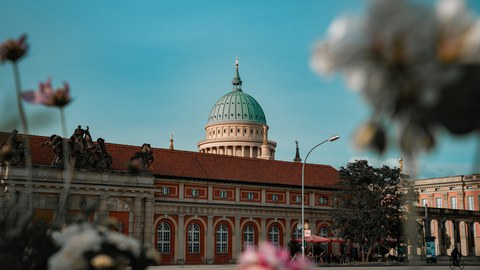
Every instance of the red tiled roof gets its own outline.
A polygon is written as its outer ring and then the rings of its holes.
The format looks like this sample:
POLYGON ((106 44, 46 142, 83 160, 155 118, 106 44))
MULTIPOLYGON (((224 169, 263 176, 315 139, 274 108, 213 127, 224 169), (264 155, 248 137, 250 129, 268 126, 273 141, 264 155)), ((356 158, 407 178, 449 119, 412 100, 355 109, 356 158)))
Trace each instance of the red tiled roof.
MULTIPOLYGON (((157 148, 151 148, 155 159, 148 171, 158 177, 172 177, 208 180, 233 181, 255 183, 291 185, 301 186, 301 175, 302 163, 237 157, 186 151, 157 148)), ((340 180, 336 169, 327 165, 305 164, 305 186, 318 187, 330 187, 340 180)), ((113 157, 112 170, 126 171, 131 157, 140 150, 142 146, 136 146, 106 143, 107 152, 113 157)), ((49 137, 39 136, 30 136, 33 163, 39 165, 49 165, 54 157, 50 146, 41 147, 42 143, 46 141, 49 137)), ((6 142, 8 134, 0 132, 0 142, 6 142)))

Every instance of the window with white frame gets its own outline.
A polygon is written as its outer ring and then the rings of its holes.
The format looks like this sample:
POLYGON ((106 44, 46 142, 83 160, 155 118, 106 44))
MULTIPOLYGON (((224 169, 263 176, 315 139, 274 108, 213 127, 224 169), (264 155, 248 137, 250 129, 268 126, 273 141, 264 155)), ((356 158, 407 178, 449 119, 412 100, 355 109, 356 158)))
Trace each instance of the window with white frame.
POLYGON ((244 247, 253 246, 254 246, 254 239, 255 231, 253 225, 249 224, 247 224, 243 232, 243 237, 244 247))
POLYGON ((272 194, 272 201, 277 202, 278 200, 278 194, 272 194))
POLYGON ((191 189, 191 196, 194 197, 198 197, 199 195, 199 190, 197 189, 191 189))
POLYGON ((221 192, 220 190, 220 198, 225 199, 226 199, 228 195, 227 196, 227 191, 222 190, 221 192))
POLYGON ((164 186, 163 188, 162 186, 162 193, 165 197, 166 196, 170 194, 170 190, 169 187, 164 186))
POLYGON ((254 199, 254 195, 253 192, 248 192, 247 195, 247 199, 249 200, 253 200, 254 199))
POLYGON ((441 197, 437 197, 436 199, 435 197, 435 204, 437 208, 442 208, 442 199, 441 197))
POLYGON ((269 234, 269 239, 272 245, 277 246, 279 246, 279 229, 277 225, 273 225, 270 227, 269 234))
POLYGON ((226 224, 220 224, 217 229, 216 236, 216 252, 219 253, 228 253, 228 228, 226 224))
POLYGON ((158 227, 157 234, 157 249, 159 253, 170 253, 170 243, 171 231, 170 226, 169 224, 165 222, 161 222, 158 227))
POLYGON ((457 209, 457 197, 451 197, 450 200, 450 208, 453 209, 457 209))
POLYGON ((296 197, 296 203, 297 203, 301 204, 302 202, 302 196, 298 195, 296 197))
POLYGON ((188 226, 188 253, 200 253, 200 226, 196 223, 194 223, 188 226))
POLYGON ((421 206, 426 206, 428 201, 426 198, 422 198, 424 199, 421 199, 421 206))
POLYGON ((467 210, 474 210, 474 197, 470 195, 468 196, 467 197, 467 210))

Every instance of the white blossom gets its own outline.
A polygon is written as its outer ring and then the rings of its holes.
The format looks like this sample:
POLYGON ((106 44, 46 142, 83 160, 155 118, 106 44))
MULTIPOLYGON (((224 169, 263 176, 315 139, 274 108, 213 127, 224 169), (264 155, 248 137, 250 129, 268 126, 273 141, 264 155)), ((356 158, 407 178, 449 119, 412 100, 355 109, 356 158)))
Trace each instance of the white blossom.
POLYGON ((65 228, 61 233, 54 236, 54 240, 61 246, 60 250, 49 259, 49 270, 57 270, 69 269, 74 270, 79 269, 85 269, 87 264, 83 256, 86 251, 100 251, 102 239, 98 231, 89 224, 84 223, 80 224, 73 224, 65 228))
POLYGON ((106 241, 110 243, 115 245, 119 250, 128 251, 130 252, 137 257, 140 255, 141 246, 140 246, 139 242, 132 238, 126 236, 118 232, 113 231, 109 231, 106 235, 106 241))
MULTIPOLYGON (((475 105, 469 103, 465 115, 456 116, 465 122, 460 123, 444 110, 457 110, 446 106, 452 97, 450 91, 460 84, 459 93, 468 94, 473 101, 480 95, 478 90, 471 89, 475 83, 470 82, 466 83, 465 78, 470 79, 480 65, 480 20, 470 11, 463 0, 443 0, 436 2, 435 6, 422 5, 418 2, 403 0, 373 0, 364 15, 343 15, 334 20, 328 29, 325 38, 317 43, 313 51, 311 62, 312 69, 322 75, 330 75, 337 72, 342 73, 349 87, 360 92, 373 110, 372 121, 377 121, 382 117, 387 117, 398 122, 401 128, 400 137, 402 149, 408 152, 429 149, 434 145, 431 135, 437 125, 443 124, 447 129, 457 134, 462 134, 480 127, 476 120, 464 121, 465 116, 475 105), (415 134, 421 137, 420 143, 410 141, 415 139, 415 134)), ((452 102, 457 107, 462 101, 452 102)), ((377 125, 379 133, 382 125, 377 125)))

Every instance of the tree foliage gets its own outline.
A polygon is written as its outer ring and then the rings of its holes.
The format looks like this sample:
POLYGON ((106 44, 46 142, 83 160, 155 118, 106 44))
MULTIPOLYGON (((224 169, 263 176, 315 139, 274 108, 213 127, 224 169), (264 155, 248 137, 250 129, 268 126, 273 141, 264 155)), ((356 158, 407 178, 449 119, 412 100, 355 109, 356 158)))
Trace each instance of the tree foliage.
POLYGON ((379 244, 388 246, 388 243, 396 243, 402 238, 401 227, 402 211, 404 208, 404 195, 401 184, 403 176, 399 168, 391 168, 385 165, 379 168, 375 168, 369 165, 366 160, 356 160, 358 161, 348 163, 346 167, 341 167, 339 173, 341 180, 337 185, 338 189, 334 196, 334 204, 331 211, 331 215, 334 222, 334 228, 339 236, 360 244, 364 250, 371 249, 379 244))

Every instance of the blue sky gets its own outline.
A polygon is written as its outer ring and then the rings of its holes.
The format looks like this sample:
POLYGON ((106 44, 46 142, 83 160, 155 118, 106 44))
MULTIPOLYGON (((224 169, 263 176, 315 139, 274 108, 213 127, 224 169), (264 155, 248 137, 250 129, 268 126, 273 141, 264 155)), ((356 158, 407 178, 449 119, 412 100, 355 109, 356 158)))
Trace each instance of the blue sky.
MULTIPOLYGON (((295 140, 299 141, 302 158, 316 144, 335 134, 341 135, 341 139, 321 146, 310 155, 308 162, 332 165, 337 168, 354 159, 367 159, 374 165, 396 165, 400 155, 393 144, 389 146, 390 151, 382 156, 354 149, 351 138, 358 125, 369 117, 370 110, 359 94, 348 90, 341 78, 322 78, 312 72, 308 64, 314 43, 323 37, 328 26, 335 17, 346 12, 358 12, 365 8, 365 2, 360 0, 340 1, 144 1, 12 1, 0 0, 0 26, 0 41, 27 33, 30 46, 29 54, 20 64, 23 89, 35 89, 39 82, 51 77, 55 87, 67 80, 71 86, 73 101, 66 109, 69 136, 77 125, 88 126, 94 139, 101 137, 112 143, 140 145, 146 142, 155 147, 168 148, 170 133, 175 132, 175 149, 197 151, 197 142, 205 138, 204 128, 211 108, 218 99, 230 90, 234 71, 235 57, 239 57, 243 90, 254 97, 263 108, 270 128, 269 137, 277 142, 276 159, 291 161, 295 154, 295 140)), ((471 174, 479 138, 472 135, 460 138, 440 133, 438 147, 431 154, 419 156, 419 178, 471 174)), ((15 126, 11 120, 16 113, 12 72, 10 65, 1 65, 0 73, 0 130, 9 131, 15 126)), ((59 114, 57 110, 27 104, 31 134, 43 135, 61 134, 59 114)))

